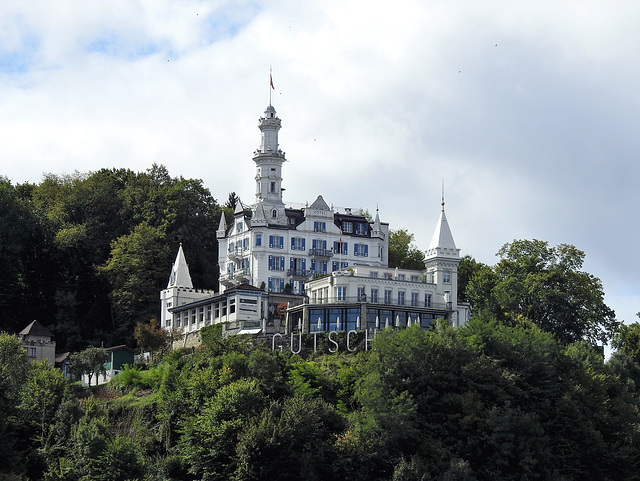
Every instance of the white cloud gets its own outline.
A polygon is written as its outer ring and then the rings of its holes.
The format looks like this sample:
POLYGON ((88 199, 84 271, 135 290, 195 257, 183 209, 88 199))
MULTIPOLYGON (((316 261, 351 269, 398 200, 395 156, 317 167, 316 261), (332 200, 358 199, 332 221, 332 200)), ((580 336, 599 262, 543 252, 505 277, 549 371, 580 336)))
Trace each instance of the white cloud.
POLYGON ((176 2, 152 0, 113 2, 3 2, 0 6, 0 171, 14 182, 38 182, 43 172, 60 173, 121 166, 143 171, 154 162, 165 164, 173 175, 200 178, 222 203, 232 189, 246 202, 254 202, 254 166, 250 157, 259 143, 257 120, 269 98, 268 69, 273 65, 273 103, 284 123, 279 139, 289 161, 283 170, 287 201, 305 203, 321 193, 330 204, 376 210, 394 228, 408 228, 425 249, 438 216, 441 180, 446 182, 448 215, 459 248, 484 262, 493 263, 499 246, 516 238, 538 238, 555 243, 570 242, 587 253, 586 269, 603 280, 608 302, 628 322, 640 308, 637 278, 640 260, 634 249, 639 243, 639 162, 640 60, 635 51, 640 43, 640 5, 632 1, 453 2, 401 0, 377 9, 364 1, 176 2))

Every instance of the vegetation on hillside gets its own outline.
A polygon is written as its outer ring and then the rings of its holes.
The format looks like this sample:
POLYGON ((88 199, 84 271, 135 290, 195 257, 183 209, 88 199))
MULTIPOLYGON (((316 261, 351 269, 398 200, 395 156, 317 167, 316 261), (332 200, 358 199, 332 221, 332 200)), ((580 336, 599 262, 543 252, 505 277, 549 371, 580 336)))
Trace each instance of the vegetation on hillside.
POLYGON ((605 362, 598 350, 585 341, 566 344, 529 322, 508 325, 491 319, 477 319, 457 331, 443 322, 426 332, 417 327, 379 332, 372 349, 354 354, 310 354, 303 357, 257 345, 245 336, 221 338, 219 326, 205 328, 203 346, 194 352, 178 351, 167 354, 154 366, 126 368, 109 387, 78 395, 56 370, 42 363, 28 363, 14 336, 0 335, 0 429, 1 443, 0 479, 59 480, 261 480, 266 479, 357 480, 632 480, 640 468, 640 364, 622 352, 605 362))

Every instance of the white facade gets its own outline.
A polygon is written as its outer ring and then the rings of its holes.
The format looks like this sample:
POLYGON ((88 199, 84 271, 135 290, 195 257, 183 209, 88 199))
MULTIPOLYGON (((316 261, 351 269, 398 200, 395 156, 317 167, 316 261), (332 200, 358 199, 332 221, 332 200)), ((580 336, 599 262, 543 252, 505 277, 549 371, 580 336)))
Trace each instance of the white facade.
POLYGON ((232 225, 227 226, 223 214, 217 234, 219 246, 220 286, 222 291, 240 283, 247 283, 273 293, 288 293, 300 295, 305 294, 305 283, 315 276, 330 273, 353 265, 385 266, 388 261, 388 224, 380 222, 377 211, 374 221, 369 220, 360 209, 336 209, 328 205, 320 195, 312 204, 299 208, 287 207, 282 198, 282 166, 286 155, 279 149, 278 134, 281 122, 272 106, 268 106, 259 122, 262 139, 253 159, 256 164, 256 203, 245 207, 238 200, 232 225))

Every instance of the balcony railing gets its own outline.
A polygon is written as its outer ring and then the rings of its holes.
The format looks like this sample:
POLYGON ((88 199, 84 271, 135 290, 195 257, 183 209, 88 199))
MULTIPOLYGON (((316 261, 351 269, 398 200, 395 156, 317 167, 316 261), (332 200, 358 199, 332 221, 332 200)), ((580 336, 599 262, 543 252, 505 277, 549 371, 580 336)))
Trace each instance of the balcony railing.
POLYGON ((309 254, 310 256, 319 257, 326 257, 328 258, 333 257, 334 254, 332 250, 328 249, 323 249, 313 248, 309 250, 309 254))
POLYGON ((286 272, 288 276, 299 277, 308 277, 311 275, 311 271, 306 269, 290 269, 286 272))
POLYGON ((403 302, 399 302, 398 299, 372 299, 366 296, 360 296, 359 298, 355 296, 341 299, 334 298, 322 299, 318 299, 314 300, 311 293, 309 300, 309 305, 326 304, 359 304, 364 303, 383 307, 386 306, 427 309, 431 309, 441 311, 450 311, 452 308, 452 303, 447 303, 425 302, 406 300, 403 302))

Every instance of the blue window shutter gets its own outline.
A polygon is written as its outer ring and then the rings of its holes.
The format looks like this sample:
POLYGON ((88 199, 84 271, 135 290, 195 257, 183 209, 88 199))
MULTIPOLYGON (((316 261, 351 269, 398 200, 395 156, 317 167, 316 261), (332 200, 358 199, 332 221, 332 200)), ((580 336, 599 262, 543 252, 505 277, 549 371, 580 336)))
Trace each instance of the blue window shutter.
POLYGON ((282 249, 284 246, 284 237, 282 236, 280 236, 280 240, 279 247, 280 248, 282 249))
POLYGON ((269 257, 269 270, 273 270, 273 257, 271 254, 269 257))
POLYGON ((359 254, 359 244, 354 244, 354 256, 358 256, 359 254))
POLYGON ((327 249, 327 242, 328 241, 324 240, 322 242, 322 249, 325 250, 327 249))
POLYGON ((368 257, 368 245, 365 244, 364 247, 364 256, 367 257, 368 257))
POLYGON ((291 240, 291 249, 294 250, 296 249, 295 242, 295 238, 292 237, 291 240))
POLYGON ((315 273, 316 271, 316 263, 315 259, 312 259, 311 262, 311 269, 312 273, 315 273))
POLYGON ((273 290, 273 278, 269 277, 268 280, 268 290, 271 291, 273 290))
POLYGON ((272 248, 273 246, 274 236, 269 236, 269 247, 272 248))
POLYGON ((280 270, 283 271, 284 271, 285 262, 285 258, 286 257, 282 256, 280 258, 280 270))
POLYGON ((280 279, 280 287, 279 292, 284 292, 284 279, 280 279))
POLYGON ((304 251, 306 249, 305 246, 305 240, 306 239, 302 238, 302 250, 304 251))
POLYGON ((302 270, 305 271, 306 269, 306 260, 304 257, 302 260, 302 270))
POLYGON ((348 254, 348 244, 349 243, 345 242, 343 244, 343 254, 346 255, 348 254))
POLYGON ((339 253, 339 243, 338 241, 334 241, 334 251, 335 253, 339 253))
POLYGON ((290 269, 294 269, 294 258, 292 257, 290 257, 290 269))

